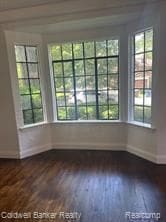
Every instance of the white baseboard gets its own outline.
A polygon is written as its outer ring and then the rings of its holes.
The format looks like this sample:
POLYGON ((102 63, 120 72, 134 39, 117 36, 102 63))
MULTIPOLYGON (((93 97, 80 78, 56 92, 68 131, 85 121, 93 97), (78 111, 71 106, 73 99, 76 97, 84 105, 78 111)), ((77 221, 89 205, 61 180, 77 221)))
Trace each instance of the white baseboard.
POLYGON ((52 145, 50 144, 46 144, 48 145, 38 146, 40 147, 35 147, 25 150, 21 150, 20 153, 20 158, 22 159, 27 157, 32 156, 36 154, 38 154, 52 149, 52 145))
POLYGON ((127 145, 127 147, 126 151, 142 158, 150 161, 154 163, 157 163, 157 160, 156 155, 146 151, 140 149, 133 146, 127 145))
POLYGON ((166 155, 158 155, 157 158, 157 164, 166 164, 166 155))
POLYGON ((52 145, 53 149, 70 149, 87 150, 104 150, 121 151, 125 151, 125 145, 123 144, 117 144, 119 143, 113 144, 106 144, 90 143, 84 143, 74 144, 60 143, 56 143, 52 145))
POLYGON ((4 158, 15 159, 20 159, 20 155, 19 155, 18 151, 13 151, 9 150, 11 151, 7 150, 0 150, 0 158, 4 158))
POLYGON ((142 158, 158 164, 166 164, 166 155, 158 155, 158 156, 154 154, 149 152, 130 145, 126 145, 118 143, 113 144, 109 144, 87 143, 71 144, 63 143, 56 143, 54 144, 49 144, 37 147, 35 147, 25 150, 20 151, 20 153, 19 153, 16 151, 14 151, 0 150, 0 158, 20 159, 44 152, 49 150, 56 149, 60 149, 64 150, 66 149, 71 150, 69 149, 82 150, 101 150, 120 151, 126 151, 142 158))

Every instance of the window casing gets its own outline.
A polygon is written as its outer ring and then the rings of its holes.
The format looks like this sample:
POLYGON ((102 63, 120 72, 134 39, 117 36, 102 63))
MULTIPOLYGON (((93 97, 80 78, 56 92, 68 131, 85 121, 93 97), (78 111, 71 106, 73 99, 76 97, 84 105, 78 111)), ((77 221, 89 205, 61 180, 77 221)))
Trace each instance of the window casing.
POLYGON ((133 73, 132 71, 133 77, 133 88, 132 86, 133 93, 132 91, 133 99, 133 120, 139 122, 145 123, 147 124, 151 124, 152 102, 152 76, 153 54, 153 29, 149 29, 142 32, 137 33, 134 35, 133 42, 134 47, 133 48, 133 73))
POLYGON ((37 48, 36 46, 16 45, 15 47, 16 61, 17 71, 19 90, 23 115, 24 125, 37 123, 39 122, 43 122, 44 119, 43 112, 42 98, 41 91, 40 83, 39 70, 38 57, 37 48))
POLYGON ((60 45, 52 45, 51 48, 52 63, 55 89, 56 102, 57 116, 57 120, 119 120, 119 40, 113 40, 97 41, 77 43, 67 43, 60 45))

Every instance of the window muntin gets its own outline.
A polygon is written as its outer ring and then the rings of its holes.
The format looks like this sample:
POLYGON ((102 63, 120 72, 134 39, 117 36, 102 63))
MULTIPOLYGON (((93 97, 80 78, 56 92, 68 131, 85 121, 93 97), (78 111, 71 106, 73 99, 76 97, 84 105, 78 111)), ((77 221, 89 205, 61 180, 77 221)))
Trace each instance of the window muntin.
POLYGON ((15 46, 16 62, 17 72, 19 88, 19 91, 21 99, 21 103, 23 115, 24 123, 25 125, 30 124, 41 122, 44 120, 43 113, 43 109, 41 92, 40 81, 38 66, 38 62, 37 47, 35 46, 30 46, 17 45, 15 46))
POLYGON ((136 121, 144 123, 151 124, 151 116, 152 94, 152 73, 153 51, 153 29, 150 29, 143 32, 138 33, 134 35, 134 57, 133 78, 133 117, 134 121, 136 121))
POLYGON ((52 45, 51 50, 55 90, 57 113, 57 120, 119 120, 119 40, 106 40, 104 41, 97 41, 77 43, 67 43, 60 45, 52 45))

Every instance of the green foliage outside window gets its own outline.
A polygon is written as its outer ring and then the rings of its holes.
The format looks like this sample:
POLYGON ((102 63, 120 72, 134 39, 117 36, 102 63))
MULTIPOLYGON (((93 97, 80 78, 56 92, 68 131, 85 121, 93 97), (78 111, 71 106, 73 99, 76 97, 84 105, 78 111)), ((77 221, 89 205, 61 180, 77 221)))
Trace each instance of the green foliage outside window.
POLYGON ((150 124, 151 122, 151 112, 152 90, 152 75, 153 53, 153 30, 151 29, 143 32, 139 33, 134 36, 134 90, 134 101, 133 112, 134 120, 136 121, 150 124))
POLYGON ((38 71, 38 67, 37 48, 34 46, 15 46, 16 60, 17 73, 18 79, 19 91, 21 99, 21 105, 23 114, 24 124, 30 124, 37 123, 43 121, 43 115, 42 100, 41 95, 40 80, 38 71))
POLYGON ((119 119, 119 40, 105 40, 103 41, 94 41, 74 43, 67 43, 59 45, 51 45, 51 52, 53 64, 53 69, 55 84, 55 90, 57 109, 57 120, 94 120, 99 119, 108 120, 119 119))

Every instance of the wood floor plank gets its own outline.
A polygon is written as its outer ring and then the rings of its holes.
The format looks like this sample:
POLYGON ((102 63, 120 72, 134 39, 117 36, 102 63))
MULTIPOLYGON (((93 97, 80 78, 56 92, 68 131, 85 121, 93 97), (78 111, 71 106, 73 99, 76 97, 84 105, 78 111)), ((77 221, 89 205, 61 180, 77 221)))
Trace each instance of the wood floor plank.
MULTIPOLYGON (((161 213, 161 218, 159 221, 166 222, 166 166, 162 165, 157 165, 150 162, 134 156, 125 152, 96 151, 64 150, 57 150, 55 151, 50 151, 22 160, 16 160, 0 159, 0 213, 3 212, 44 212, 52 213, 67 212, 77 212, 81 213, 81 222, 121 222, 130 221, 125 218, 125 212, 142 213, 148 213, 157 212, 161 213)), ((58 222, 69 221, 58 217, 52 220, 45 219, 37 220, 33 218, 29 219, 11 219, 5 220, 0 217, 0 221, 43 221, 54 221, 58 222)))

